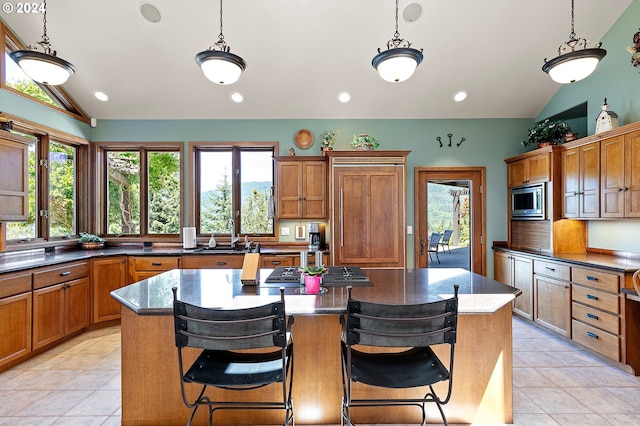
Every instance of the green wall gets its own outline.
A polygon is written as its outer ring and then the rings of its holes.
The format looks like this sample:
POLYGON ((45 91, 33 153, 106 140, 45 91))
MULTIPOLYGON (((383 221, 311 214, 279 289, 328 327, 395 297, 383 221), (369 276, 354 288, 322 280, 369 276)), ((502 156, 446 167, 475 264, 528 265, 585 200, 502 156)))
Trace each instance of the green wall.
MULTIPOLYGON (((633 35, 640 29, 640 1, 635 0, 602 39, 603 48, 607 50, 607 54, 593 74, 582 81, 569 85, 563 85, 537 117, 536 121, 552 116, 582 103, 587 102, 587 119, 588 135, 595 134, 595 120, 600 111, 605 97, 607 98, 609 109, 617 113, 621 125, 640 121, 640 68, 634 68, 630 63, 631 54, 625 49, 632 44, 633 35)), ((628 251, 640 253, 640 242, 637 238, 640 233, 640 220, 626 220, 624 221, 590 221, 588 228, 588 241, 590 247, 628 251)))

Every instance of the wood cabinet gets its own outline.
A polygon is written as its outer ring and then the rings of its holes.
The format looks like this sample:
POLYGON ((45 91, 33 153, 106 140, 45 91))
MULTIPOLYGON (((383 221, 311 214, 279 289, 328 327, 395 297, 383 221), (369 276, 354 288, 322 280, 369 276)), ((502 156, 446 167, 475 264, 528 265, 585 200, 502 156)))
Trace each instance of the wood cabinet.
POLYGON ((276 216, 280 219, 327 219, 327 157, 277 157, 276 162, 276 216))
POLYGON ((568 265, 544 260, 534 259, 534 310, 533 321, 540 325, 557 333, 565 337, 570 337, 571 333, 571 301, 570 268, 568 265))
POLYGON ((332 158, 331 174, 332 184, 332 198, 331 249, 333 265, 355 265, 363 267, 405 267, 405 252, 406 248, 405 227, 405 167, 406 155, 394 155, 382 158, 371 158, 366 155, 345 158, 339 157, 332 158))
POLYGON ((534 301, 533 294, 533 263, 532 259, 528 257, 504 252, 496 251, 494 254, 494 279, 507 285, 515 287, 521 290, 522 294, 515 299, 513 303, 513 312, 526 319, 533 320, 534 301))
POLYGON ((129 274, 131 282, 137 282, 154 276, 166 271, 179 268, 180 262, 180 256, 136 256, 129 258, 129 274))
POLYGON ((0 275, 0 337, 0 367, 31 352, 32 344, 32 313, 31 272, 19 272, 0 275))
POLYGON ((33 142, 28 139, 5 131, 0 131, 0 221, 26 221, 28 218, 28 155, 29 145, 33 142))
POLYGON ((239 254, 237 255, 211 255, 189 256, 183 256, 181 266, 182 269, 241 269, 244 261, 244 255, 239 254))
POLYGON ((596 218, 600 216, 600 142, 592 143, 563 151, 561 155, 562 161, 563 218, 596 218))
POLYGON ((283 255, 261 255, 260 262, 261 268, 274 268, 282 266, 298 266, 300 263, 299 256, 283 255))
POLYGON ((602 217, 620 218, 627 217, 631 218, 640 217, 640 130, 601 141, 601 187, 602 217))
POLYGON ((45 346, 86 327, 90 322, 90 299, 89 262, 84 262, 66 264, 50 268, 44 268, 33 273, 33 325, 32 346, 34 350, 45 346))
POLYGON ((120 310, 121 304, 110 296, 111 291, 121 288, 127 284, 127 260, 126 256, 117 256, 92 260, 92 283, 93 313, 92 317, 93 323, 97 323, 120 318, 120 310))
POLYGON ((508 186, 511 187, 525 184, 546 182, 550 180, 551 171, 550 167, 551 163, 549 153, 542 153, 508 163, 508 186))

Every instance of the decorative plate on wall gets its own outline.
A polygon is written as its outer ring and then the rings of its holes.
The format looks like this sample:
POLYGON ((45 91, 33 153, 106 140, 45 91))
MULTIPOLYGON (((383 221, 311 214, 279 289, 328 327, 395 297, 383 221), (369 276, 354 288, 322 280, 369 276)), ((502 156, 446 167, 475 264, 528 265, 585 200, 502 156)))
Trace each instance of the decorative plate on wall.
POLYGON ((314 140, 314 136, 308 129, 302 129, 295 133, 294 140, 295 145, 302 149, 307 149, 313 144, 314 140))

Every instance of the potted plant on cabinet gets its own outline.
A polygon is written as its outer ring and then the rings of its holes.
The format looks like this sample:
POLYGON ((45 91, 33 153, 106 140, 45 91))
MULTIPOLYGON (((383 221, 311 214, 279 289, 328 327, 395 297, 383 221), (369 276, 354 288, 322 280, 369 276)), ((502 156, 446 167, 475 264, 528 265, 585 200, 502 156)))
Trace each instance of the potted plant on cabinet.
POLYGON ((535 145, 536 147, 540 147, 550 145, 562 144, 566 141, 576 139, 570 127, 566 122, 558 120, 553 122, 549 119, 545 119, 545 120, 537 124, 528 131, 528 139, 522 142, 523 146, 535 145))
POLYGON ((322 133, 321 137, 322 139, 322 151, 328 151, 333 150, 334 144, 337 138, 337 133, 339 133, 335 130, 330 130, 322 133))
POLYGON ((318 266, 308 266, 301 268, 299 268, 299 272, 304 276, 305 290, 306 294, 319 294, 322 275, 323 275, 329 270, 323 265, 318 266))
POLYGON ((379 142, 373 137, 366 134, 361 134, 357 136, 354 135, 353 139, 350 145, 353 150, 374 150, 379 147, 379 142))

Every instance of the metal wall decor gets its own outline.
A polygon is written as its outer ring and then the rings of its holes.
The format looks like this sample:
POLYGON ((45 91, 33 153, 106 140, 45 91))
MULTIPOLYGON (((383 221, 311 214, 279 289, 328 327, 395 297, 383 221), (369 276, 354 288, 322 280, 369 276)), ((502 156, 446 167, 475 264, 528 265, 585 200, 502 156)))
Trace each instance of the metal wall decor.
MULTIPOLYGON (((443 143, 442 139, 439 135, 436 139, 439 143, 439 147, 442 148, 445 146, 452 147, 453 143, 452 139, 453 135, 452 133, 448 133, 450 134, 446 134, 449 140, 447 145, 446 140, 444 144, 443 143)), ((455 147, 460 147, 460 145, 466 140, 463 136, 458 143, 455 144, 455 147)))

